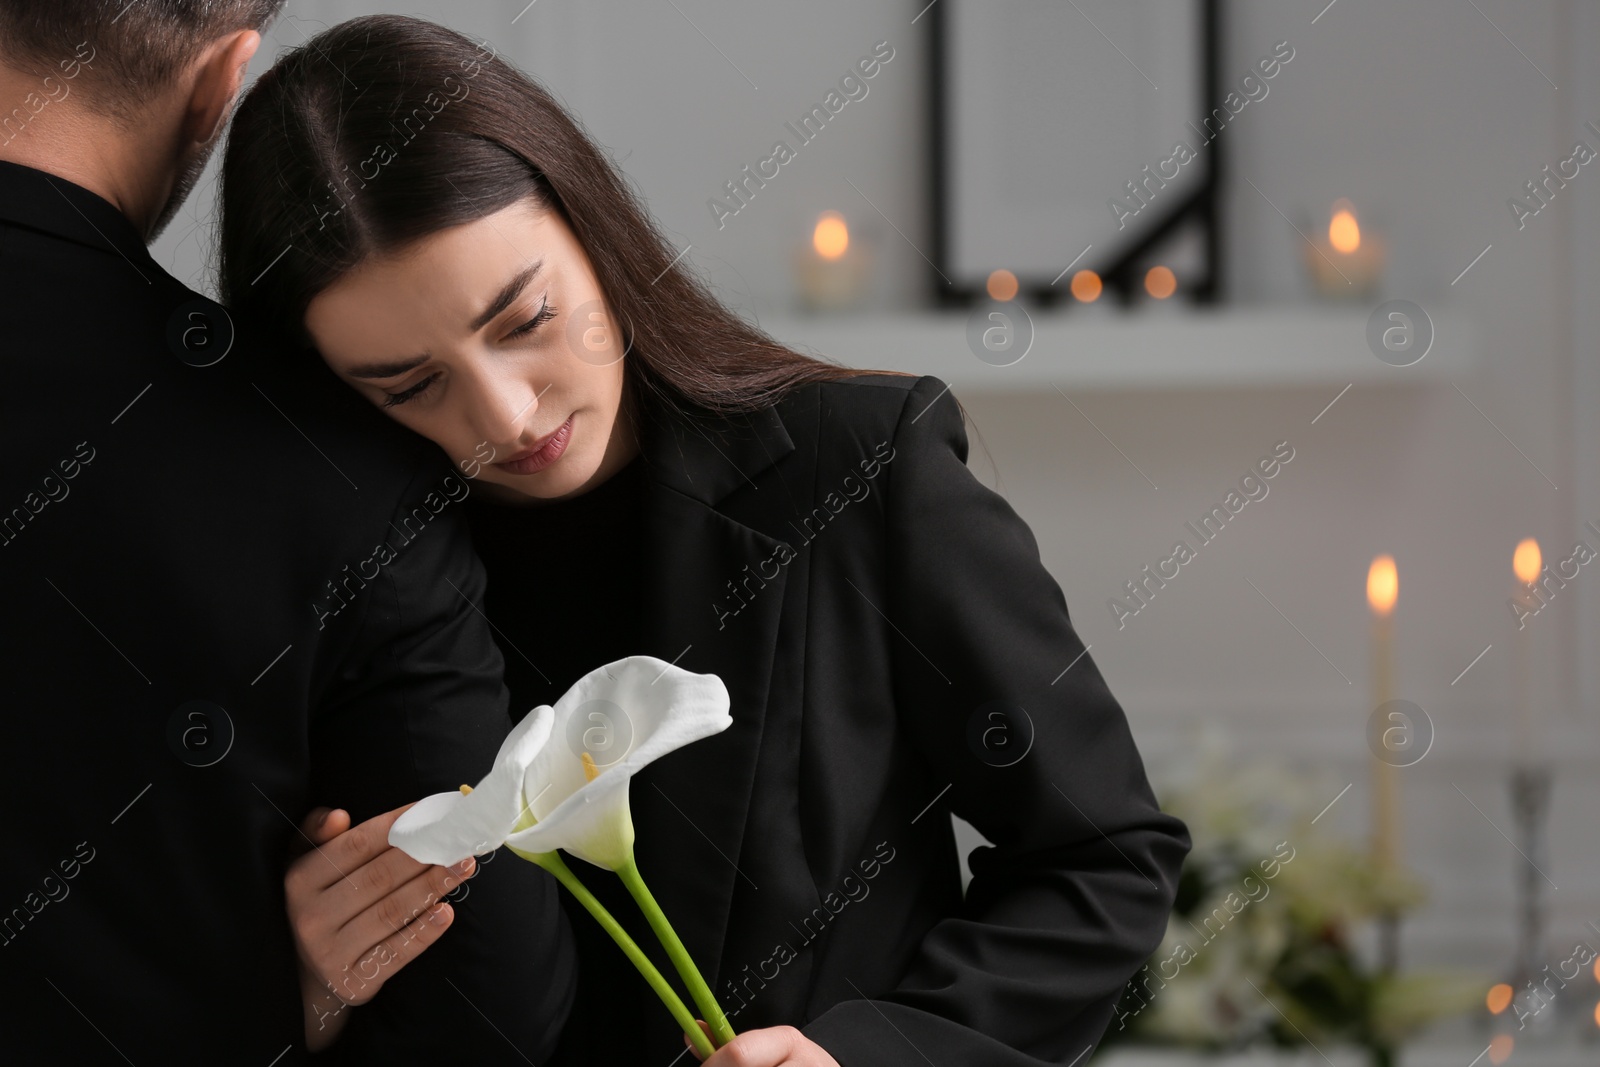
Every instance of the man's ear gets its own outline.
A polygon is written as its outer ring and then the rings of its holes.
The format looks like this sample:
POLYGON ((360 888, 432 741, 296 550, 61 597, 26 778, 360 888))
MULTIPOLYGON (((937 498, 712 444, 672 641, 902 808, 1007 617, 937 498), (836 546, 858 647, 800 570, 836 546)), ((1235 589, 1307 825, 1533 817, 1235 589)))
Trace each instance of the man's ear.
POLYGON ((221 133, 243 84, 249 63, 261 44, 261 35, 253 30, 241 30, 220 38, 205 49, 195 62, 193 87, 185 114, 184 137, 194 144, 208 144, 221 133))

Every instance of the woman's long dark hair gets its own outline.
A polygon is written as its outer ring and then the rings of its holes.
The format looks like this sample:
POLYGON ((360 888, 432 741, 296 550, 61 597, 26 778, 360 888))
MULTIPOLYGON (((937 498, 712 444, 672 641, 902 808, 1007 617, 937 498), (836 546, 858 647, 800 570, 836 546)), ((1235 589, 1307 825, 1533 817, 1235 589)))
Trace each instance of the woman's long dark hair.
POLYGON ((235 114, 224 158, 220 261, 222 297, 239 319, 311 348, 303 319, 311 299, 369 256, 394 252, 427 235, 485 217, 528 197, 560 212, 591 261, 608 307, 631 330, 625 371, 639 396, 692 404, 725 415, 766 407, 800 385, 866 373, 805 355, 779 343, 730 312, 687 270, 614 166, 563 107, 541 86, 484 47, 447 28, 416 18, 379 14, 344 22, 282 57, 250 90, 235 114))

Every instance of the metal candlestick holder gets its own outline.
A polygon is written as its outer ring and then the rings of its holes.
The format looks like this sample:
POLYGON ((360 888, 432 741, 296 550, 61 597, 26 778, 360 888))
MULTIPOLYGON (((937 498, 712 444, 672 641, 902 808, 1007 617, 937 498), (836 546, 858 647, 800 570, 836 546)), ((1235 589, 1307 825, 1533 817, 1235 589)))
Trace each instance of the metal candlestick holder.
POLYGON ((1518 936, 1509 982, 1514 992, 1510 1011, 1505 1013, 1507 1022, 1517 1022, 1516 1032, 1523 1040, 1545 1038, 1556 1028, 1557 1014, 1569 1015, 1575 996, 1560 997, 1558 988, 1549 990, 1544 982, 1548 960, 1546 944, 1549 914, 1548 888, 1554 888, 1545 870, 1549 867, 1547 826, 1553 775, 1552 768, 1547 763, 1520 763, 1512 768, 1509 787, 1518 856, 1516 881, 1518 936))

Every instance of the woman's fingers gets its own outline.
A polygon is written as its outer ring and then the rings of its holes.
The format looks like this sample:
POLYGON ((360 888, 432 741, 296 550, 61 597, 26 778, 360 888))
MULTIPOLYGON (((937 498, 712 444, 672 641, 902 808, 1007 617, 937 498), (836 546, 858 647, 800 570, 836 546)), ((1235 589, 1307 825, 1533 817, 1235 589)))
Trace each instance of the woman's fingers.
POLYGON ((311 810, 302 821, 295 836, 290 843, 290 859, 294 860, 310 850, 324 845, 349 827, 349 814, 342 809, 332 809, 325 806, 320 806, 311 810))
POLYGON ((313 846, 319 847, 334 839, 347 830, 350 825, 350 814, 343 809, 330 809, 320 806, 309 814, 302 829, 305 838, 313 846))
MULTIPOLYGON (((299 858, 291 868, 290 879, 304 883, 298 887, 308 892, 327 888, 347 877, 349 872, 358 869, 391 849, 388 840, 389 830, 400 815, 412 805, 408 804, 342 831, 325 842, 317 842, 317 833, 307 834, 318 845, 313 851, 299 858)), ((424 866, 411 860, 415 868, 406 878, 413 877, 424 866)), ((341 810, 342 822, 348 822, 349 815, 341 810)), ((322 832, 327 832, 325 823, 322 832)))
POLYGON ((704 1062, 705 1067, 839 1067, 838 1062, 825 1050, 811 1041, 799 1030, 791 1026, 777 1026, 767 1028, 744 1031, 704 1062))
MULTIPOLYGON (((696 1019, 695 1022, 705 1036, 712 1044, 715 1049, 715 1038, 708 1024, 703 1019, 696 1019)), ((694 1049, 694 1045, 688 1033, 683 1034, 685 1044, 701 1062, 705 1062, 699 1051, 694 1049)))
POLYGON ((303 967, 343 1000, 358 1004, 372 996, 385 980, 433 943, 453 919, 453 909, 441 900, 476 869, 472 857, 452 869, 423 864, 387 844, 387 832, 404 807, 352 827, 344 811, 312 812, 301 828, 315 847, 291 863, 285 884, 290 923, 303 967))
MULTIPOLYGON (((352 913, 337 935, 339 941, 352 947, 348 955, 355 957, 404 929, 475 873, 476 861, 470 858, 454 868, 431 866, 423 867, 420 874, 352 913)), ((352 876, 352 881, 363 882, 360 873, 352 876)))
POLYGON ((714 1055, 703 1062, 707 1067, 778 1067, 788 1062, 792 1044, 787 1027, 770 1028, 746 1031, 740 1034, 732 1041, 718 1049, 714 1055))
POLYGON ((326 893, 348 920, 385 898, 430 869, 430 865, 418 862, 403 851, 386 845, 383 850, 357 866, 346 867, 342 876, 326 888, 326 893))
POLYGON ((450 903, 438 901, 425 909, 410 922, 375 945, 330 981, 334 992, 341 1000, 353 1005, 364 1004, 377 994, 385 982, 437 941, 450 926, 454 913, 450 903))

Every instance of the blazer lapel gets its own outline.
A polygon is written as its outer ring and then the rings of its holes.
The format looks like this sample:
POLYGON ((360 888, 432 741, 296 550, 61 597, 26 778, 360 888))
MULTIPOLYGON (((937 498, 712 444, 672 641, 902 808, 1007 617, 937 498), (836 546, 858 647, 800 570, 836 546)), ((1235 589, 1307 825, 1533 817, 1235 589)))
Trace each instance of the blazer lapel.
POLYGON ((746 418, 691 422, 683 416, 665 416, 640 431, 648 473, 645 502, 641 650, 692 672, 717 674, 729 690, 731 727, 656 761, 635 777, 630 792, 638 865, 703 975, 716 991, 729 911, 738 882, 756 888, 738 866, 763 726, 788 567, 769 580, 757 575, 758 564, 773 557, 780 542, 729 517, 716 507, 727 496, 761 491, 755 478, 795 447, 777 414, 769 409, 746 418))

